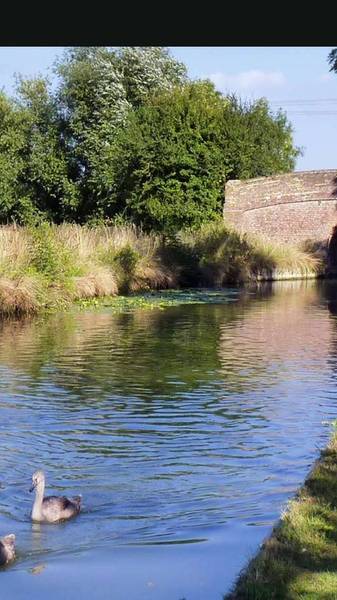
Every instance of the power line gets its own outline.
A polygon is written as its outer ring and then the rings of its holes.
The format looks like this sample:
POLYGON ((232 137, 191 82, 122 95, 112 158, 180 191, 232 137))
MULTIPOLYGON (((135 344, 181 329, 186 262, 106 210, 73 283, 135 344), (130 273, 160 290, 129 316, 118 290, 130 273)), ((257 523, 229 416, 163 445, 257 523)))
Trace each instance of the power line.
POLYGON ((269 100, 269 103, 274 104, 280 104, 278 105, 285 104, 313 104, 325 102, 329 102, 335 103, 337 102, 337 98, 329 98, 327 99, 300 99, 278 100, 269 100))
POLYGON ((337 111, 333 111, 307 110, 287 110, 287 114, 292 115, 303 116, 312 117, 316 115, 322 117, 336 116, 337 115, 337 111))
POLYGON ((287 110, 287 113, 292 114, 315 115, 337 115, 337 111, 319 110, 287 110))
POLYGON ((274 107, 276 105, 290 115, 303 116, 337 116, 337 98, 311 98, 309 99, 300 99, 270 100, 268 103, 274 107))

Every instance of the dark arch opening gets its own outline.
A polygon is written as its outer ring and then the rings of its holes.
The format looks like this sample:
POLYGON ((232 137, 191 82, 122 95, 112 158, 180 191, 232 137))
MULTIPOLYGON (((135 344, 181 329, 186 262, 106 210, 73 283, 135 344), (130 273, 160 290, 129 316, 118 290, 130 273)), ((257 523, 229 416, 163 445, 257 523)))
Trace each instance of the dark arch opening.
POLYGON ((329 273, 337 275, 337 225, 335 225, 332 232, 329 242, 328 247, 328 267, 329 273))

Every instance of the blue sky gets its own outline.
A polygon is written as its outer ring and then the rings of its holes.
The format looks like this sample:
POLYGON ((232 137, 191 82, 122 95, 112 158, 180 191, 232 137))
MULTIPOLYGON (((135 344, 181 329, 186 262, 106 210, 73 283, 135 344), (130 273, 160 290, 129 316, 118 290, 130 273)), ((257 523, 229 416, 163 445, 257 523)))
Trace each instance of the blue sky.
MULTIPOLYGON (((265 96, 275 110, 280 107, 285 110, 293 126, 295 144, 303 148, 305 154, 297 160, 296 170, 337 168, 337 74, 330 73, 327 58, 331 47, 170 47, 171 54, 186 64, 190 78, 210 78, 219 90, 225 93, 229 91, 238 93, 243 98, 254 99, 265 96)), ((0 87, 10 94, 13 90, 14 72, 29 76, 40 74, 48 74, 52 77, 51 66, 56 57, 62 53, 63 47, 0 47, 0 87)))

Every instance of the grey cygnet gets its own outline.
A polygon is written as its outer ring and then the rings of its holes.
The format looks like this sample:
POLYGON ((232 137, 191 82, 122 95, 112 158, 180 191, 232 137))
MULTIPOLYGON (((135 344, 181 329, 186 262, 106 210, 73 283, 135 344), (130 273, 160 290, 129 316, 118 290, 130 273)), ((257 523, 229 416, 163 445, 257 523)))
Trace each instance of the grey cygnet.
POLYGON ((33 484, 29 491, 32 492, 35 488, 36 494, 31 515, 32 520, 38 522, 47 522, 54 523, 59 521, 68 519, 80 513, 82 496, 81 495, 70 498, 63 496, 49 496, 44 498, 45 476, 42 470, 37 470, 32 477, 32 482, 33 484))

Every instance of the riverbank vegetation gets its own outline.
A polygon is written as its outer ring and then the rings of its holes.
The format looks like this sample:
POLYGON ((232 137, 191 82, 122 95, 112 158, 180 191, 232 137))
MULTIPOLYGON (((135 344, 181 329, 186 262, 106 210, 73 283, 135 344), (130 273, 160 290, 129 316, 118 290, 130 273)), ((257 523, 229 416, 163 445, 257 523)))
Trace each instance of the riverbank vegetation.
POLYGON ((194 231, 184 231, 169 237, 153 233, 148 234, 132 225, 126 226, 103 226, 91 227, 72 224, 53 225, 46 223, 31 227, 5 226, 0 227, 0 312, 4 314, 31 314, 47 308, 64 308, 74 301, 122 295, 144 291, 188 287, 220 287, 226 284, 272 277, 274 269, 294 271, 303 276, 317 275, 322 266, 320 260, 314 256, 297 248, 274 245, 241 235, 218 221, 194 231))
POLYGON ((290 502, 288 507, 269 539, 263 544, 262 549, 239 578, 234 591, 225 596, 225 600, 300 600, 331 599, 336 598, 337 578, 337 433, 334 433, 330 442, 315 465, 295 499, 290 502))
POLYGON ((320 270, 319 261, 308 252, 264 243, 241 235, 222 224, 224 185, 227 179, 257 177, 292 170, 300 150, 294 146, 291 125, 282 111, 273 112, 264 98, 247 102, 232 94, 222 95, 210 80, 190 80, 185 65, 174 59, 166 48, 150 47, 82 47, 67 49, 54 65, 52 82, 43 77, 27 78, 18 76, 14 96, 0 93, 0 313, 35 313, 44 308, 68 306, 70 302, 156 289, 195 286, 216 286, 269 276, 279 269, 307 276, 320 270))

